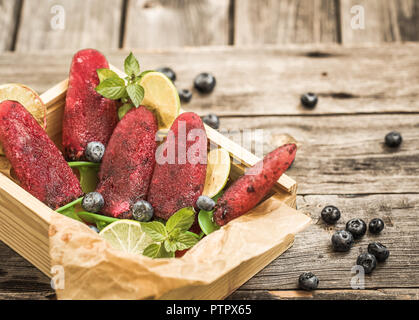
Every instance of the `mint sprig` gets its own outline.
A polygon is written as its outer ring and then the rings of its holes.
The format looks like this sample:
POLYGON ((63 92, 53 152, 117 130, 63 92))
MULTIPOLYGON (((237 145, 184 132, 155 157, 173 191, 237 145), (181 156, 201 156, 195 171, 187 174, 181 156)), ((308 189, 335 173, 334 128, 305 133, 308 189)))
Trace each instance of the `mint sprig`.
POLYGON ((128 76, 124 79, 122 78, 116 73, 109 69, 98 69, 97 72, 100 83, 95 89, 99 94, 108 99, 115 100, 120 100, 125 104, 119 109, 118 114, 120 119, 131 109, 134 107, 138 108, 141 104, 144 98, 145 92, 143 87, 139 84, 142 77, 145 74, 150 71, 141 72, 140 65, 138 61, 132 53, 132 51, 125 60, 124 65, 125 72, 128 76))
POLYGON ((198 235, 188 231, 193 224, 195 219, 195 213, 193 207, 188 207, 179 210, 169 218, 165 225, 161 222, 157 221, 141 223, 144 231, 150 236, 155 243, 151 244, 144 250, 143 255, 153 258, 161 258, 174 257, 174 253, 179 250, 185 250, 190 248, 196 244, 200 238, 198 235))

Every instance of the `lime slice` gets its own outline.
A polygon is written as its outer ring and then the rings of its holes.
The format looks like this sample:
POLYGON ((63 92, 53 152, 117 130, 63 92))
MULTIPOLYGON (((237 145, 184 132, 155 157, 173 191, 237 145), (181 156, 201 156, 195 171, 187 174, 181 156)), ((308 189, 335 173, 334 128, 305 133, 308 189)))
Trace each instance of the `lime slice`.
POLYGON ((181 106, 178 92, 171 80, 159 72, 148 72, 140 79, 140 85, 144 88, 145 92, 144 98, 142 104, 154 112, 157 118, 159 130, 169 129, 174 121, 179 115, 181 106))
POLYGON ((103 237, 113 248, 120 250, 127 253, 142 254, 142 253, 146 247, 153 243, 153 241, 142 229, 140 223, 132 220, 120 220, 110 224, 101 231, 100 231, 99 235, 103 237))
MULTIPOLYGON (((0 86, 0 102, 7 100, 17 101, 25 107, 32 115, 41 126, 45 129, 46 127, 46 107, 36 92, 32 89, 24 85, 20 84, 5 84, 0 86)), ((0 155, 5 155, 2 147, 0 144, 0 155)))
POLYGON ((224 187, 227 183, 231 167, 230 156, 228 152, 224 149, 220 148, 211 150, 208 154, 208 158, 206 178, 203 194, 211 198, 215 197, 224 187))
MULTIPOLYGON (((201 229, 204 234, 207 235, 221 228, 217 225, 213 219, 213 212, 215 211, 210 211, 200 210, 199 214, 198 215, 198 222, 201 229)), ((219 192, 213 199, 216 203, 221 196, 222 196, 223 192, 219 192)))

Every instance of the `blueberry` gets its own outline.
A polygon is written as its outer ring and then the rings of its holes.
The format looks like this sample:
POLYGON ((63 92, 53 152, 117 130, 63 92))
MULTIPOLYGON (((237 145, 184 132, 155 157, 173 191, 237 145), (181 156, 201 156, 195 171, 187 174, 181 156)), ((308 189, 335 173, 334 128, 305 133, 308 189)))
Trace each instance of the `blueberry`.
POLYGON ((321 216, 324 221, 329 224, 333 224, 337 222, 340 219, 341 215, 340 211, 337 207, 330 205, 323 208, 323 210, 321 212, 321 216))
POLYGON ((399 147, 403 140, 401 134, 397 132, 389 132, 385 137, 385 143, 388 147, 393 148, 399 147))
POLYGON ((378 234, 384 229, 384 225, 385 225, 383 220, 379 218, 373 218, 369 223, 369 231, 374 234, 378 234))
POLYGON ((96 213, 100 212, 104 205, 104 199, 102 195, 98 192, 90 192, 83 197, 82 204, 82 208, 86 211, 94 213, 96 213))
POLYGON ((368 252, 376 257, 377 261, 382 262, 386 260, 389 256, 390 253, 386 246, 385 246, 379 242, 373 242, 368 245, 368 252))
POLYGON ((176 80, 176 74, 171 68, 167 67, 164 67, 156 69, 156 71, 162 73, 173 82, 177 81, 176 80))
POLYGON ((306 290, 308 291, 317 289, 319 283, 319 279, 313 273, 309 272, 303 272, 299 277, 299 287, 304 290, 306 290))
POLYGON ((365 274, 368 274, 372 272, 376 267, 377 261, 375 256, 369 253, 363 253, 359 255, 357 259, 357 265, 363 266, 365 274))
POLYGON ((352 246, 354 242, 354 239, 351 233, 345 230, 341 230, 334 233, 331 240, 332 241, 332 245, 335 251, 342 252, 344 252, 349 251, 352 246))
POLYGON ((210 93, 212 92, 216 84, 216 80, 214 76, 212 74, 208 73, 201 73, 195 78, 194 83, 194 87, 201 93, 206 93, 204 94, 210 93))
POLYGON ((215 204, 214 200, 206 196, 200 196, 197 201, 196 204, 197 207, 201 210, 207 211, 211 211, 214 209, 215 205, 215 204))
POLYGON ((212 128, 216 130, 219 129, 220 125, 220 121, 218 116, 214 114, 209 114, 203 117, 202 118, 203 122, 212 128))
POLYGON ((85 156, 88 161, 96 163, 100 163, 102 159, 105 152, 105 147, 102 143, 98 142, 89 142, 85 150, 85 156))
POLYGON ((99 233, 99 230, 96 226, 90 225, 89 224, 89 228, 97 233, 99 233))
POLYGON ((361 219, 352 219, 348 221, 346 225, 346 231, 350 232, 353 236, 354 239, 358 239, 365 235, 367 228, 367 226, 365 222, 361 219))
POLYGON ((142 222, 146 222, 150 221, 153 217, 154 213, 154 209, 150 203, 144 200, 140 200, 135 203, 132 208, 133 218, 138 221, 142 222))
POLYGON ((191 100, 192 96, 192 92, 190 90, 186 89, 182 89, 178 91, 179 97, 181 101, 185 103, 189 103, 191 100))
POLYGON ((301 96, 301 102, 304 107, 312 109, 317 105, 318 99, 317 95, 313 93, 309 92, 310 93, 306 93, 301 96))

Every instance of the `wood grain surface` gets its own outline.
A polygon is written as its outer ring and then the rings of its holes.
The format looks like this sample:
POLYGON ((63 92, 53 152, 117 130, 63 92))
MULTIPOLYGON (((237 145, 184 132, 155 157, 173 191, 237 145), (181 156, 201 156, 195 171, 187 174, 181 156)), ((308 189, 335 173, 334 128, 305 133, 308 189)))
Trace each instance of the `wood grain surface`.
POLYGON ((15 39, 14 38, 18 22, 18 16, 20 12, 21 4, 22 0, 1 0, 0 3, 0 52, 5 51, 9 51, 13 49, 15 39))
POLYGON ((143 0, 129 0, 127 11, 125 31, 125 37, 123 42, 123 46, 129 48, 147 49, 164 48, 178 46, 228 45, 229 41, 229 12, 230 0, 204 0, 200 1, 188 0, 161 0, 157 1, 143 0))
POLYGON ((241 45, 279 44, 284 43, 326 43, 339 41, 339 23, 336 5, 336 1, 332 0, 285 0, 281 1, 273 0, 264 0, 260 1, 248 0, 235 1, 235 23, 234 25, 235 45, 241 45))
POLYGON ((46 50, 58 50, 71 49, 75 50, 87 47, 112 49, 119 48, 119 42, 121 30, 122 4, 122 0, 32 0, 23 2, 19 28, 16 41, 16 51, 22 52, 46 50))
MULTIPOLYGON (((255 142, 263 145, 264 154, 285 140, 284 134, 289 134, 298 141, 299 149, 296 161, 288 172, 299 184, 298 208, 312 215, 315 223, 304 233, 297 235, 295 245, 232 295, 231 299, 306 299, 418 299, 419 285, 419 252, 417 248, 419 229, 417 214, 419 207, 418 179, 419 169, 419 109, 417 96, 419 81, 416 73, 419 44, 397 44, 369 47, 343 48, 331 45, 255 49, 209 48, 145 52, 136 52, 144 68, 152 68, 163 65, 173 66, 178 74, 178 87, 190 86, 194 75, 204 70, 213 71, 219 81, 215 92, 209 96, 194 95, 193 100, 182 108, 204 114, 212 111, 221 115, 221 131, 236 137, 241 129, 263 129, 265 140, 255 142), (368 221, 375 217, 383 218, 387 226, 380 236, 365 235, 348 254, 334 253, 330 247, 330 238, 334 230, 342 229, 347 220, 357 217, 368 221), (391 252, 390 258, 365 279, 366 290, 352 290, 350 284, 352 267, 358 254, 364 251, 370 241, 379 241, 388 246, 391 252), (309 295, 296 290, 298 275, 304 271, 313 271, 320 279, 319 290, 309 295), (343 216, 336 226, 326 226, 319 219, 321 209, 328 204, 339 206, 343 216), (314 91, 321 94, 318 106, 312 111, 303 110, 297 103, 300 93, 308 91, 311 83, 314 91), (386 132, 399 129, 405 140, 399 150, 391 150, 384 147, 383 140, 386 132), (260 104, 259 99, 270 105, 272 111, 278 104, 287 111, 273 112, 264 116, 253 111, 260 104), (251 60, 263 60, 277 66, 270 70, 266 67, 265 73, 253 73, 256 68, 251 60), (275 96, 274 88, 281 90, 285 96, 291 91, 287 99, 295 104, 284 104, 279 96, 275 96), (313 78, 316 69, 320 76, 314 82, 301 70, 307 70, 313 78), (282 69, 288 79, 272 75, 282 69), (246 89, 249 93, 246 98, 242 97, 246 89), (185 57, 191 62, 185 66, 185 57), (324 71, 328 72, 327 76, 320 75, 324 71), (328 96, 324 92, 335 92, 328 96), (223 60, 223 68, 218 64, 223 60), (263 98, 270 95, 274 98, 263 98)), ((42 92, 67 77, 72 52, 52 54, 0 54, 0 82, 23 82, 42 92)), ((49 299, 54 297, 47 278, 4 245, 0 245, 0 297, 13 299, 40 298, 49 299)), ((112 63, 121 68, 125 52, 105 52, 112 63)))

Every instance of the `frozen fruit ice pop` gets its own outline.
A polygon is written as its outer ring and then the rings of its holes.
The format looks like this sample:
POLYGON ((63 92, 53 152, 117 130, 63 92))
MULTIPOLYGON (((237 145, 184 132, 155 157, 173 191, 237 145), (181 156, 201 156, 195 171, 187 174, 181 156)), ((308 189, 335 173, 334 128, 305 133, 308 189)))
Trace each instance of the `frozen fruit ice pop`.
POLYGON ((132 217, 131 208, 138 201, 146 198, 155 165, 155 152, 157 147, 156 134, 158 129, 156 117, 148 110, 143 106, 131 109, 122 119, 118 124, 113 133, 106 149, 102 162, 99 174, 99 184, 96 191, 101 193, 105 201, 105 205, 102 211, 103 214, 114 217, 128 219, 132 217))
POLYGON ((105 57, 98 51, 91 49, 87 49, 77 52, 73 58, 70 70, 69 83, 66 99, 65 111, 63 120, 62 141, 64 149, 65 157, 70 160, 85 160, 84 152, 86 147, 89 142, 100 142, 106 146, 118 121, 117 110, 117 102, 104 98, 94 90, 100 82, 97 73, 97 69, 106 68, 110 67, 105 57))
POLYGON ((188 112, 180 115, 174 122, 163 145, 159 147, 162 151, 158 159, 153 175, 148 196, 148 201, 152 204, 156 216, 165 219, 169 218, 180 209, 186 207, 194 207, 197 199, 202 194, 206 178, 207 160, 207 136, 201 119, 196 113, 188 112))
POLYGON ((44 130, 27 110, 19 103, 14 101, 6 100, 0 104, 0 142, 2 143, 5 153, 13 168, 17 178, 24 189, 53 209, 56 209, 74 200, 82 195, 82 191, 78 180, 60 152, 44 130))

